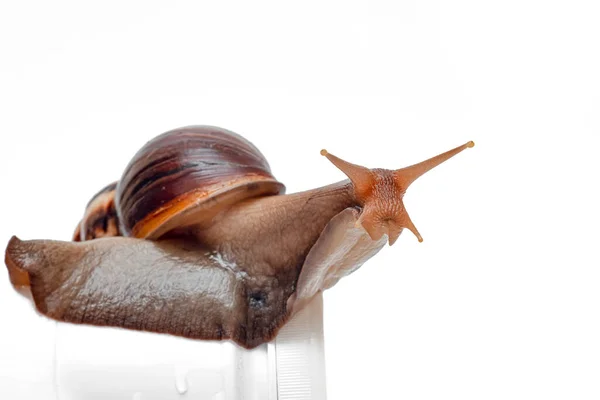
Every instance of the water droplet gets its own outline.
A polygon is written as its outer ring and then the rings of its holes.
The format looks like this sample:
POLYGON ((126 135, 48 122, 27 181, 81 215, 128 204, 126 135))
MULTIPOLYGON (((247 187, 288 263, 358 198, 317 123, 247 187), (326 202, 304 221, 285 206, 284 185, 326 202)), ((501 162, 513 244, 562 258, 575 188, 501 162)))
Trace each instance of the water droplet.
POLYGON ((176 375, 175 381, 175 385, 176 389, 179 394, 184 394, 188 391, 188 387, 187 376, 185 373, 181 373, 176 375))
POLYGON ((140 392, 135 392, 133 395, 132 400, 142 400, 142 393, 140 392))

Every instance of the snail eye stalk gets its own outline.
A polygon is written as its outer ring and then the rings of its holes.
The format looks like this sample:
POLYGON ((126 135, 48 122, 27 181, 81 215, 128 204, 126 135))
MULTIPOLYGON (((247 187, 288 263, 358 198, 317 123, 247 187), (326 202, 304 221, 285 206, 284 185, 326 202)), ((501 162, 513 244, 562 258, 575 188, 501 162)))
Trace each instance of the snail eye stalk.
POLYGON ((356 226, 362 226, 373 240, 378 240, 383 234, 387 234, 390 246, 396 241, 403 229, 408 229, 416 236, 419 242, 423 241, 422 237, 405 208, 402 200, 405 192, 414 181, 424 174, 450 158, 466 149, 474 146, 474 142, 470 141, 463 145, 411 166, 395 170, 379 169, 371 169, 348 162, 332 154, 325 150, 321 150, 321 155, 326 157, 349 178, 352 183, 356 199, 363 209, 356 226))

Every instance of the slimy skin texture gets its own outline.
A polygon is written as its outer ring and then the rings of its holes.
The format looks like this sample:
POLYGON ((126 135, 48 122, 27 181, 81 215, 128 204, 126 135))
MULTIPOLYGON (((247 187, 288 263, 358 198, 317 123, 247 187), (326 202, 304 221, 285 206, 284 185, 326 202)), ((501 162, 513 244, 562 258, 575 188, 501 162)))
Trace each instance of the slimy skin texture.
POLYGON ((128 328, 208 340, 232 339, 243 347, 252 348, 273 337, 286 315, 286 289, 290 283, 286 282, 282 285, 268 277, 260 276, 253 277, 234 267, 233 263, 224 263, 213 253, 192 243, 183 241, 152 241, 133 238, 113 237, 77 243, 44 240, 23 242, 16 238, 11 239, 7 250, 9 271, 18 268, 28 272, 32 295, 38 310, 49 317, 61 321, 128 328))
POLYGON ((420 175, 468 147, 473 147, 471 142, 419 164, 398 170, 368 169, 342 160, 323 150, 323 154, 351 179, 320 188, 284 195, 283 186, 275 180, 261 154, 246 140, 228 131, 212 127, 189 127, 167 133, 150 142, 135 156, 118 184, 104 189, 91 201, 72 242, 45 240, 22 241, 13 236, 6 250, 6 263, 12 284, 18 288, 29 288, 37 309, 48 317, 61 321, 149 331, 206 340, 230 339, 242 347, 253 348, 272 339, 283 325, 315 296, 358 268, 383 247, 387 240, 392 245, 405 227, 422 239, 403 206, 402 199, 409 185, 420 175), (194 183, 178 181, 193 178, 194 183))

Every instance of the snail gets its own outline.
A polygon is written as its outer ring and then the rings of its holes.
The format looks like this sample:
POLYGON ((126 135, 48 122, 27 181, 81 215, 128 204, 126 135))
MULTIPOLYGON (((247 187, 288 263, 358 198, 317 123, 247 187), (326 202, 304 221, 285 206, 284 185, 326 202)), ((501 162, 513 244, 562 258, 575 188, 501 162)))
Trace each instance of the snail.
POLYGON ((209 126, 191 126, 167 132, 146 143, 132 159, 118 182, 105 187, 90 201, 71 241, 37 240, 23 241, 14 236, 8 243, 5 259, 11 282, 16 288, 28 288, 38 311, 51 318, 61 321, 157 332, 204 340, 230 339, 242 347, 253 348, 274 338, 280 328, 318 293, 331 287, 378 252, 388 242, 391 246, 406 228, 422 241, 401 200, 409 186, 419 176, 474 144, 470 142, 422 162, 399 170, 370 169, 347 162, 322 149, 321 153, 349 178, 327 186, 287 195, 284 185, 275 179, 265 158, 248 140, 228 130, 209 126))

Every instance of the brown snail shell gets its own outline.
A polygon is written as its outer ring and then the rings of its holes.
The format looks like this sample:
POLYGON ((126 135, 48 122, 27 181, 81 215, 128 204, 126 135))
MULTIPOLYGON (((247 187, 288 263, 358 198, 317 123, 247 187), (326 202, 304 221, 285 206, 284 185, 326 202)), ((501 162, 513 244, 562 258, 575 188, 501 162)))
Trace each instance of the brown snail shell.
POLYGON ((117 181, 108 185, 94 195, 87 205, 85 211, 83 218, 77 226, 73 236, 73 241, 81 241, 104 237, 117 236, 121 235, 117 213, 114 201, 117 184, 117 181))
POLYGON ((248 141, 239 135, 226 129, 209 126, 190 126, 166 132, 145 144, 131 160, 119 182, 115 185, 110 185, 97 194, 88 206, 85 216, 74 239, 87 239, 121 235, 150 239, 155 239, 172 230, 199 224, 231 205, 252 197, 283 194, 286 188, 273 177, 268 163, 260 151, 248 141))

